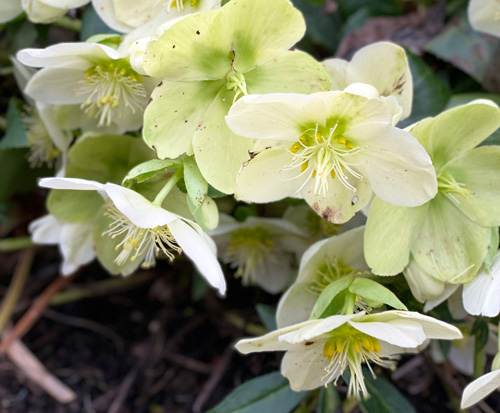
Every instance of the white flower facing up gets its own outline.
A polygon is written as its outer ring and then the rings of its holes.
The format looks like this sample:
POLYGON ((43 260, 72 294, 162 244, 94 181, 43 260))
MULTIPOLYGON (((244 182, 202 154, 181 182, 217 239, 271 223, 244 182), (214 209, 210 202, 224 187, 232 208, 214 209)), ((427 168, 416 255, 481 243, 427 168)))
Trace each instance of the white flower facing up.
MULTIPOLYGON (((297 280, 282 297, 277 308, 276 320, 279 328, 302 322, 308 319, 317 299, 323 290, 331 283, 343 277, 351 276, 370 275, 369 268, 364 259, 363 250, 363 241, 364 227, 360 227, 315 243, 302 256, 297 280)), ((358 308, 363 308, 362 304, 358 302, 358 308)))
POLYGON ((244 286, 257 285, 271 294, 277 294, 290 284, 296 269, 296 262, 308 245, 306 235, 299 230, 295 225, 283 219, 271 218, 250 217, 244 222, 239 222, 227 215, 221 213, 219 226, 209 233, 217 244, 220 258, 236 270, 235 277, 241 277, 244 286))
POLYGON ((468 8, 468 14, 471 25, 475 30, 489 34, 500 38, 500 0, 470 0, 468 8))
POLYGON ((95 254, 92 236, 92 223, 67 223, 62 221, 51 215, 46 215, 30 223, 29 230, 32 235, 33 242, 37 244, 58 245, 63 257, 63 261, 61 267, 61 273, 66 276, 72 274, 80 267, 94 260, 95 254))
POLYGON ((500 312, 500 253, 497 253, 493 263, 489 270, 483 266, 476 277, 470 282, 464 285, 463 294, 463 303, 466 311, 472 315, 490 317, 496 317, 500 312))
POLYGON ((413 90, 412 78, 405 50, 398 45, 388 42, 379 42, 364 47, 354 54, 350 62, 337 58, 327 59, 322 63, 331 79, 331 90, 343 90, 351 86, 348 90, 354 91, 359 84, 366 84, 375 88, 377 96, 394 107, 394 124, 410 115, 412 106, 413 90))
POLYGON ((216 247, 211 238, 206 235, 196 223, 172 213, 149 201, 141 195, 134 191, 124 187, 110 183, 102 184, 94 181, 90 181, 74 178, 45 178, 40 181, 40 186, 55 189, 86 190, 97 190, 108 203, 108 215, 113 221, 109 230, 102 236, 123 237, 117 248, 120 252, 115 260, 117 264, 122 265, 127 261, 143 262, 144 267, 150 267, 155 264, 156 255, 161 251, 171 260, 174 256, 172 251, 180 253, 182 251, 191 259, 199 271, 213 287, 217 288, 221 294, 225 294, 226 286, 222 271, 216 257, 216 247))
POLYGON ((387 311, 376 314, 368 315, 363 312, 353 315, 340 315, 308 321, 279 329, 261 337, 241 340, 236 345, 237 350, 245 354, 266 351, 286 351, 281 366, 281 373, 289 379, 291 388, 295 391, 311 390, 331 382, 335 383, 346 369, 350 369, 351 375, 349 384, 348 397, 359 397, 368 395, 363 376, 362 364, 366 363, 370 367, 369 362, 391 369, 395 363, 391 356, 400 353, 414 353, 430 339, 454 340, 462 337, 460 331, 455 327, 430 317, 413 312, 397 311, 387 311))
POLYGON ((318 214, 333 223, 344 223, 368 203, 373 192, 390 203, 403 206, 417 206, 430 200, 437 192, 437 181, 431 161, 422 145, 409 133, 392 126, 392 113, 390 107, 377 99, 370 99, 345 92, 326 92, 309 95, 291 94, 273 94, 245 96, 233 105, 226 119, 228 126, 237 134, 245 137, 258 139, 252 158, 244 164, 237 178, 237 196, 247 201, 260 202, 272 202, 286 197, 295 196, 303 197, 318 214))
POLYGON ((80 104, 88 117, 95 118, 99 127, 115 125, 122 131, 138 129, 142 124, 142 116, 151 90, 156 84, 156 80, 149 78, 144 78, 133 70, 125 55, 107 46, 93 43, 62 43, 43 49, 24 49, 18 53, 17 58, 25 65, 35 67, 43 67, 31 79, 28 83, 25 92, 34 99, 47 104, 64 105, 80 104))

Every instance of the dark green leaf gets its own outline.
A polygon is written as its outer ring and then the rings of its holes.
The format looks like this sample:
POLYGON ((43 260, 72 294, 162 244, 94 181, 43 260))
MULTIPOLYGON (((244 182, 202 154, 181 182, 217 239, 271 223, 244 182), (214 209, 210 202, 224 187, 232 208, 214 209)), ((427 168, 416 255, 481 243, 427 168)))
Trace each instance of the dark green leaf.
POLYGON ((340 406, 341 402, 340 397, 334 385, 330 383, 329 385, 320 389, 319 396, 317 413, 332 413, 340 406))
POLYGON ((202 276, 196 271, 198 276, 194 276, 193 279, 192 285, 191 296, 193 302, 197 302, 201 300, 210 289, 209 285, 203 276, 202 276))
POLYGON ((123 180, 123 184, 126 186, 129 186, 133 183, 142 183, 147 181, 159 174, 170 168, 175 168, 180 166, 180 162, 176 160, 167 160, 153 159, 142 163, 136 166, 128 172, 126 176, 123 180))
POLYGON ((451 91, 444 83, 431 69, 422 59, 414 55, 410 51, 406 50, 413 79, 413 86, 414 90, 412 110, 411 116, 400 123, 398 126, 403 127, 410 125, 426 117, 438 115, 443 110, 451 95, 451 91))
POLYGON ((321 317, 330 304, 340 293, 348 288, 352 284, 353 280, 351 277, 345 277, 337 280, 329 284, 322 292, 318 298, 312 311, 309 319, 317 319, 321 317))
POLYGON ((209 184, 208 193, 207 195, 212 198, 219 198, 227 196, 228 195, 224 193, 219 191, 210 185, 209 184))
POLYGON ((264 325, 269 331, 277 330, 276 317, 276 309, 271 306, 259 303, 255 305, 256 310, 264 325))
POLYGON ((248 381, 237 388, 230 394, 219 404, 208 412, 211 413, 288 413, 302 401, 308 392, 293 392, 289 386, 288 380, 283 377, 280 372, 274 372, 248 381))
POLYGON ((99 34, 113 34, 117 32, 107 26, 101 19, 97 14, 90 3, 85 9, 83 13, 82 20, 82 29, 80 35, 80 40, 85 41, 92 36, 99 34))
POLYGON ((234 214, 234 216, 238 221, 243 222, 250 216, 258 216, 257 207, 253 204, 249 205, 240 205, 236 207, 234 214))
POLYGON ((489 334, 489 330, 487 321, 483 318, 480 317, 476 319, 471 330, 471 334, 476 336, 476 346, 475 351, 476 353, 481 350, 486 346, 488 340, 489 334))
POLYGON ((27 136, 22 117, 20 108, 23 102, 15 98, 10 98, 7 113, 7 127, 6 132, 0 143, 0 149, 19 148, 24 148, 28 146, 27 136))

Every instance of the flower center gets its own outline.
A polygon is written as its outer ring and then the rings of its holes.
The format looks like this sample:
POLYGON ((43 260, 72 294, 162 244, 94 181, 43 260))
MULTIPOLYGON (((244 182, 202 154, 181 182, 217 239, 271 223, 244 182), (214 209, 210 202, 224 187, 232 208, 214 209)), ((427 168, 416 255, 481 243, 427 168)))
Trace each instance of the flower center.
POLYGON ((114 221, 109 225, 110 229, 102 233, 108 235, 112 238, 125 234, 124 238, 116 247, 117 251, 122 250, 114 261, 120 266, 124 265, 127 260, 134 261, 139 257, 144 256, 144 260, 141 265, 142 268, 152 268, 156 263, 156 257, 161 251, 171 262, 174 258, 173 251, 179 254, 183 251, 177 244, 175 239, 166 225, 153 228, 142 228, 135 225, 121 212, 117 209, 113 203, 110 202, 106 204, 107 208, 106 216, 110 217, 114 221))
POLYGON ((23 119, 23 123, 25 127, 29 146, 28 160, 31 167, 40 167, 45 163, 51 168, 53 165, 53 161, 59 156, 61 152, 54 144, 41 118, 36 110, 29 109, 23 119))
POLYGON ((329 364, 325 369, 326 374, 321 378, 325 385, 334 380, 335 385, 337 380, 348 367, 351 373, 348 391, 348 398, 354 397, 359 398, 361 396, 366 397, 368 394, 364 381, 363 371, 361 366, 365 361, 373 376, 374 374, 368 362, 369 361, 386 368, 394 368, 394 362, 390 360, 385 360, 380 356, 381 346, 378 339, 363 333, 348 325, 345 324, 328 334, 329 338, 325 342, 323 350, 323 356, 329 360, 329 364))
POLYGON ((324 197, 328 191, 329 181, 338 178, 343 185, 351 191, 356 192, 356 188, 349 182, 349 177, 347 173, 360 180, 364 177, 357 172, 351 167, 359 164, 351 161, 350 157, 356 155, 365 149, 361 147, 356 147, 354 143, 346 138, 343 134, 345 130, 345 123, 339 120, 325 133, 319 130, 318 124, 315 129, 309 129, 288 149, 294 156, 292 163, 286 168, 300 168, 300 174, 304 173, 309 175, 307 182, 311 179, 315 179, 315 186, 314 193, 317 195, 321 193, 324 197))
POLYGON ((124 116, 123 109, 128 107, 133 113, 144 110, 146 103, 146 92, 142 82, 142 77, 134 71, 126 60, 121 59, 98 64, 85 70, 86 77, 79 82, 79 87, 76 93, 79 96, 83 96, 87 99, 81 106, 87 114, 98 119, 98 126, 110 125, 114 116, 120 118, 124 116))
POLYGON ((469 198, 471 195, 469 190, 465 188, 466 185, 462 183, 457 183, 454 177, 448 173, 444 172, 439 175, 437 179, 438 183, 438 192, 442 193, 450 200, 457 205, 460 205, 460 202, 456 195, 459 195, 465 198, 469 198))
MULTIPOLYGON (((188 1, 184 0, 173 0, 169 5, 168 7, 168 11, 173 8, 176 8, 177 11, 180 11, 184 9, 185 3, 188 1)), ((197 6, 199 2, 199 0, 190 0, 189 2, 190 4, 191 9, 192 8, 197 6)))
POLYGON ((241 277, 243 285, 247 286, 256 284, 257 276, 265 272, 265 262, 272 257, 274 243, 267 229, 259 226, 254 228, 240 228, 232 233, 232 240, 228 248, 224 257, 224 261, 230 263, 231 268, 238 268, 234 276, 241 277))
POLYGON ((242 95, 248 95, 245 77, 241 72, 231 72, 228 76, 226 85, 227 89, 235 92, 233 103, 242 95))
POLYGON ((353 269, 349 266, 344 264, 336 258, 332 261, 327 261, 322 265, 318 268, 316 278, 310 285, 310 291, 319 296, 325 288, 333 282, 345 276, 357 276, 365 274, 362 271, 353 269))

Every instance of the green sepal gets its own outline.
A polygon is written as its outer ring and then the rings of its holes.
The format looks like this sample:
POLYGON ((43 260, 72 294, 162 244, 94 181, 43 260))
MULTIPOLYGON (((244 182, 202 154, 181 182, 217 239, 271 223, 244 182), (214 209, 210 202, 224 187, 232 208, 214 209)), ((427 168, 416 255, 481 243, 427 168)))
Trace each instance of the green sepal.
POLYGON ((187 198, 187 202, 190 212, 194 218, 197 224, 201 226, 205 230, 210 230, 214 229, 218 226, 219 222, 219 215, 217 205, 214 200, 209 197, 205 197, 201 207, 194 204, 189 196, 187 198))
MULTIPOLYGON (((322 292, 318 298, 311 312, 309 319, 316 319, 321 318, 332 302, 340 293, 349 288, 349 287, 353 282, 353 277, 343 277, 329 284, 322 292)), ((345 300, 337 300, 341 303, 340 308, 342 308, 345 300)))
POLYGON ((184 180, 188 196, 192 204, 195 208, 195 210, 191 211, 194 215, 199 208, 205 203, 208 192, 208 183, 203 177, 195 161, 194 157, 189 157, 184 160, 184 180))
POLYGON ((396 309, 408 311, 407 307, 402 303, 392 291, 373 280, 366 278, 356 278, 348 288, 350 292, 370 301, 386 304, 396 309))
POLYGON ((147 181, 153 178, 168 169, 178 167, 182 164, 180 160, 173 160, 167 159, 163 160, 157 159, 153 159, 142 163, 136 166, 130 170, 123 180, 122 185, 128 187, 130 187, 135 184, 139 184, 147 181))

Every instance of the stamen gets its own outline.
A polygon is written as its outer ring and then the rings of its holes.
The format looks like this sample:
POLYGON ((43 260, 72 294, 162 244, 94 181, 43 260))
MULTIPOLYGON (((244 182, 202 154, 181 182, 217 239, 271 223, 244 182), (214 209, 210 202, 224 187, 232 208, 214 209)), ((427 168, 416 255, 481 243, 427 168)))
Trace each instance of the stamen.
POLYGON ((458 206, 460 205, 460 200, 454 195, 456 194, 461 196, 465 198, 470 198, 471 195, 469 190, 465 188, 466 185, 462 183, 458 183, 452 175, 447 173, 442 173, 437 177, 438 183, 438 191, 443 194, 451 201, 458 206))
POLYGON ((226 85, 227 89, 235 92, 235 97, 234 95, 233 103, 242 95, 246 96, 248 94, 246 85, 246 81, 244 75, 240 72, 236 72, 228 76, 226 85))

